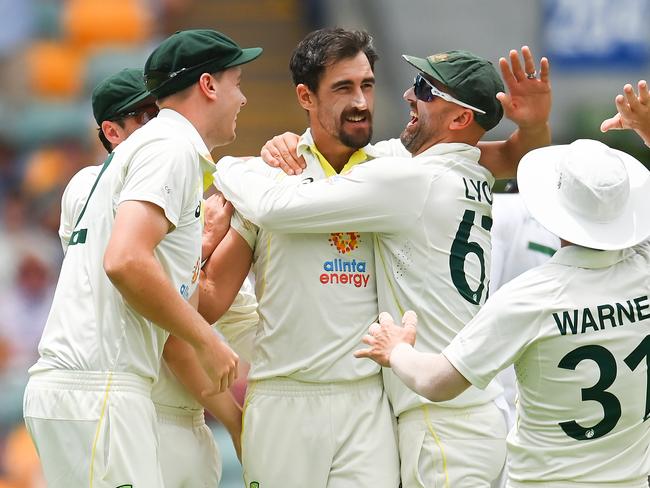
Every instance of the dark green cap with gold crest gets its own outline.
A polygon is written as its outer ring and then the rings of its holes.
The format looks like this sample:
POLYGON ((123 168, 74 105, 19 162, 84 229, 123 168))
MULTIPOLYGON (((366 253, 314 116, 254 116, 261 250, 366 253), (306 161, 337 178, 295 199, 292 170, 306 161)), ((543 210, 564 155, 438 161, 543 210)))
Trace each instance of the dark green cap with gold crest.
POLYGON ((100 82, 93 90, 91 100, 93 114, 98 125, 107 120, 115 120, 130 111, 148 103, 154 103, 155 99, 146 89, 141 69, 126 68, 100 82))
POLYGON ((497 125, 503 116, 503 109, 495 94, 504 91, 504 84, 492 63, 467 51, 448 51, 446 52, 432 55, 425 58, 403 55, 405 60, 420 71, 447 87, 458 100, 487 112, 483 114, 474 112, 476 122, 486 130, 490 130, 497 125))
POLYGON ((262 47, 242 48, 230 38, 218 31, 207 29, 195 29, 176 32, 161 43, 152 53, 146 61, 144 70, 146 86, 153 95, 160 99, 182 90, 197 82, 202 73, 214 73, 232 67, 247 63, 258 57, 262 52, 262 47))

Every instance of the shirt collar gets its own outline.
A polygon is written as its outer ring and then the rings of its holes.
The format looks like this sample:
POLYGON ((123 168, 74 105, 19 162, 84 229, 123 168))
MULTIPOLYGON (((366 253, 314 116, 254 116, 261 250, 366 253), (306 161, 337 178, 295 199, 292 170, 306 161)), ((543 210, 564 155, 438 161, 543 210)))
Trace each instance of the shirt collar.
POLYGON ((597 250, 575 245, 571 245, 559 249, 549 261, 551 263, 582 268, 593 269, 604 268, 609 267, 627 258, 635 252, 630 248, 612 251, 597 250))
MULTIPOLYGON (((315 144, 310 129, 307 129, 299 139, 297 149, 297 154, 300 156, 310 153, 316 157, 320 164, 326 176, 328 177, 336 175, 337 173, 331 165, 318 149, 315 144)), ((354 152, 342 169, 340 173, 343 174, 359 163, 364 162, 369 159, 364 147, 354 152)))
POLYGON ((211 186, 214 180, 213 174, 216 169, 215 163, 204 141, 196 129, 188 119, 178 112, 168 108, 164 108, 159 113, 157 118, 168 121, 177 126, 175 130, 180 130, 191 143, 197 152, 199 157, 200 169, 203 176, 203 184, 204 190, 211 186))
POLYGON ((457 153, 463 152, 467 158, 475 160, 478 164, 480 157, 480 151, 478 147, 469 145, 464 143, 439 143, 434 145, 415 157, 426 157, 443 155, 451 153, 457 153))

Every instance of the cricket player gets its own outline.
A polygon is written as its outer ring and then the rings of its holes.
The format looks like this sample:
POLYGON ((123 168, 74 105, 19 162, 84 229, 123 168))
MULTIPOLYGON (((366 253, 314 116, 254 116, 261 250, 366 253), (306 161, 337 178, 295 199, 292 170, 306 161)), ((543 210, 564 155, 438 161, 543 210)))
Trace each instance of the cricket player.
MULTIPOLYGON (((217 486, 221 477, 221 459, 211 429, 205 424, 203 406, 228 429, 239 456, 240 455, 241 409, 229 392, 204 398, 199 396, 200 407, 181 384, 189 378, 181 378, 181 383, 163 360, 159 377, 152 390, 152 398, 156 408, 160 445, 159 451, 163 476, 166 488, 203 485, 217 486)), ((153 118, 159 112, 154 97, 146 90, 142 70, 125 69, 102 81, 92 92, 93 113, 99 128, 100 139, 110 153, 133 132, 153 118)), ((63 194, 59 234, 65 251, 68 246, 72 232, 101 166, 90 166, 81 170, 71 179, 63 194)), ((202 255, 209 254, 228 228, 232 208, 217 194, 209 198, 205 203, 203 211, 206 223, 203 234, 202 255)), ((235 313, 248 303, 244 300, 251 295, 243 289, 236 298, 235 310, 229 311, 223 319, 235 322, 257 320, 255 308, 247 307, 244 313, 235 313)), ((187 368, 177 373, 195 376, 200 373, 198 363, 195 372, 187 368)), ((201 167, 211 179, 212 164, 206 164, 201 167)), ((163 352, 163 358, 174 354, 173 347, 166 347, 163 352)))
MULTIPOLYGON (((216 182, 244 217, 276 236, 303 231, 307 235, 337 231, 332 240, 354 247, 365 232, 373 232, 374 256, 380 307, 401 310, 413 303, 427 303, 432 322, 423 341, 427 348, 441 351, 464 324, 459 317, 471 318, 486 298, 489 267, 489 239, 492 174, 478 163, 480 152, 475 146, 485 131, 495 126, 504 114, 496 95, 503 92, 503 84, 491 64, 466 52, 450 52, 424 60, 408 57, 421 71, 414 87, 405 93, 413 115, 401 138, 404 145, 416 158, 378 158, 321 182, 310 182, 311 174, 303 172, 300 176, 307 184, 291 181, 279 184, 238 159, 225 158, 217 165, 216 182), (435 77, 442 77, 449 87, 435 77)), ((407 487, 438 482, 458 486, 486 486, 500 471, 505 454, 505 423, 492 401, 500 390, 470 391, 463 398, 442 407, 434 407, 426 400, 411 393, 396 380, 389 377, 384 380, 396 415, 400 418, 398 426, 402 484, 407 487)), ((323 283, 353 283, 357 262, 347 263, 340 259, 324 265, 318 279, 323 283)), ((545 63, 541 80, 526 78, 520 65, 522 80, 547 85, 548 67, 545 63)))
MULTIPOLYGON (((109 154, 132 133, 154 118, 160 112, 154 98, 145 88, 142 69, 126 68, 106 78, 94 88, 91 99, 94 118, 98 125, 98 136, 103 146, 109 154)), ((64 191, 62 199, 62 217, 60 221, 59 234, 64 252, 66 251, 78 217, 85 205, 87 196, 101 169, 102 165, 94 165, 83 168, 73 176, 64 191)))
POLYGON ((519 189, 532 215, 562 240, 562 248, 546 263, 523 274, 501 288, 440 355, 416 351, 412 346, 415 340, 415 316, 411 311, 404 316, 405 328, 395 326, 388 315, 381 315, 381 325, 373 325, 364 341, 372 347, 358 353, 359 357, 370 357, 392 369, 412 389, 434 401, 447 401, 473 385, 482 389, 505 366, 515 363, 519 390, 516 427, 509 433, 508 446, 510 461, 508 487, 544 486, 549 488, 596 487, 646 488, 649 469, 650 427, 646 421, 650 413, 647 390, 650 318, 650 216, 647 211, 650 172, 633 157, 592 140, 578 140, 571 144, 534 150, 523 158, 518 171, 519 189))
MULTIPOLYGON (((110 154, 98 175, 72 232, 52 307, 39 347, 40 359, 30 370, 31 377, 25 393, 24 410, 26 422, 41 457, 48 487, 69 487, 164 486, 160 467, 155 409, 151 400, 151 387, 158 377, 163 348, 176 341, 198 359, 203 373, 196 380, 206 395, 225 391, 235 378, 238 356, 214 334, 209 325, 189 302, 195 300, 201 261, 201 209, 202 187, 201 160, 210 161, 210 149, 231 142, 235 137, 236 116, 246 100, 239 87, 242 65, 259 56, 261 48, 244 49, 216 30, 181 31, 169 37, 151 54, 145 66, 146 87, 158 100, 160 115, 134 133, 110 154)), ((178 352, 173 357, 182 362, 182 357, 178 352)))
MULTIPOLYGON (((494 193, 492 206, 493 226, 491 230, 492 246, 492 259, 490 277, 490 293, 492 294, 506 283, 522 273, 547 261, 560 247, 560 239, 547 230, 530 215, 518 190, 516 180, 511 180, 506 184, 505 193, 494 193)), ((505 415, 508 431, 515 425, 516 379, 514 367, 510 366, 501 371, 496 378, 504 391, 503 398, 496 398, 496 403, 505 415)), ((507 462, 498 480, 493 483, 493 488, 504 487, 507 479, 507 462)))

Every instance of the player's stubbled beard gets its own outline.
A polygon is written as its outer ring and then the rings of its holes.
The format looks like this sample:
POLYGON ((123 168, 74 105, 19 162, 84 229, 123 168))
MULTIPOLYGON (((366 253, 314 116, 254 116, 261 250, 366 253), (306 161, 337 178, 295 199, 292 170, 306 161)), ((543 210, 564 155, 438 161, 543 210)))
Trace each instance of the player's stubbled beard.
POLYGON ((350 109, 342 111, 339 122, 337 129, 339 140, 346 146, 351 148, 358 149, 366 146, 370 141, 372 137, 372 113, 368 110, 363 110, 350 109), (358 128, 355 130, 348 132, 344 128, 346 123, 356 123, 352 120, 360 118, 362 121, 367 123, 367 130, 365 131, 358 128))

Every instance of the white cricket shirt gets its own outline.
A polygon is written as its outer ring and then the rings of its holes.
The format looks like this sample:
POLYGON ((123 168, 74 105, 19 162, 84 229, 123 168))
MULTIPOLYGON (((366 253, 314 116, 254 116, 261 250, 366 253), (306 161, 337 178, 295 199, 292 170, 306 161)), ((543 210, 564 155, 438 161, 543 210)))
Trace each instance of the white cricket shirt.
MULTIPOLYGON (((361 338, 378 315, 372 236, 349 227, 341 232, 335 227, 326 233, 274 233, 234 217, 233 225, 253 248, 253 268, 260 321, 255 334, 251 367, 249 378, 255 380, 277 377, 285 377, 308 382, 328 382, 358 380, 378 373, 380 368, 371 360, 356 360, 351 354, 362 346, 361 338)), ((301 175, 287 176, 280 170, 268 167, 260 158, 246 162, 246 167, 283 186, 309 186, 310 182, 323 179, 329 174, 336 174, 329 164, 316 151, 309 129, 299 141, 299 150, 307 162, 307 167, 301 175)), ((217 187, 228 192, 235 207, 239 208, 240 202, 257 199, 259 195, 256 188, 243 185, 221 168, 225 157, 217 165, 217 187)), ((346 167, 365 161, 368 157, 364 151, 357 151, 351 158, 346 167)))
POLYGON ((492 249, 492 267, 490 279, 490 290, 495 291, 508 281, 528 270, 544 263, 561 247, 559 238, 546 229, 533 218, 528 211, 520 195, 516 193, 494 194, 493 208, 492 249))
POLYGON ((547 263, 525 273, 504 286, 490 298, 481 311, 443 352, 462 375, 479 388, 484 388, 500 370, 514 362, 519 388, 518 419, 508 438, 510 477, 514 483, 528 481, 546 481, 552 487, 579 482, 587 486, 599 486, 597 482, 619 482, 621 487, 643 486, 650 469, 649 443, 650 439, 650 398, 648 391, 648 356, 650 352, 650 242, 622 251, 598 251, 576 246, 563 247, 547 263))
POLYGON ((67 251, 70 239, 75 227, 76 222, 84 207, 91 189, 102 167, 101 165, 95 165, 84 167, 73 176, 68 183, 62 195, 60 225, 58 231, 64 253, 67 251))
POLYGON ((200 205, 202 194, 202 183, 199 159, 209 157, 209 152, 198 133, 186 118, 166 108, 152 121, 136 131, 109 156, 93 184, 80 218, 73 231, 62 267, 52 307, 39 347, 40 358, 31 369, 31 373, 52 369, 125 372, 132 373, 155 380, 158 374, 162 349, 168 333, 136 313, 124 300, 108 279, 102 266, 104 253, 111 234, 115 213, 119 204, 128 200, 149 201, 162 208, 173 228, 155 249, 155 254, 173 285, 183 297, 188 298, 197 286, 201 257, 201 236, 200 205))
MULTIPOLYGON (((218 165, 217 180, 223 187, 225 196, 249 219, 275 235, 300 230, 305 233, 334 231, 375 232, 374 243, 379 304, 379 309, 399 318, 405 310, 412 309, 419 313, 417 349, 428 352, 440 352, 475 314, 486 299, 490 266, 491 189, 494 180, 490 172, 478 164, 480 150, 464 144, 438 144, 415 158, 379 158, 355 167, 347 173, 309 184, 292 184, 278 185, 271 179, 255 172, 244 162, 229 157, 218 165)), ((396 415, 429 401, 409 390, 392 372, 386 371, 384 380, 396 415)), ((486 391, 471 388, 458 398, 440 405, 468 406, 481 404, 493 399, 501 390, 495 385, 486 391)))

